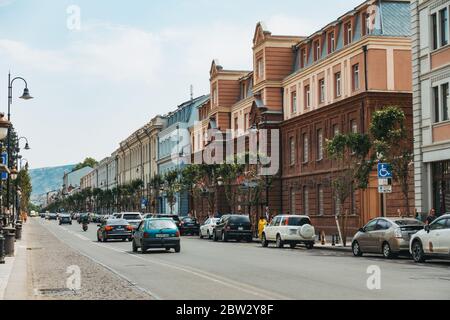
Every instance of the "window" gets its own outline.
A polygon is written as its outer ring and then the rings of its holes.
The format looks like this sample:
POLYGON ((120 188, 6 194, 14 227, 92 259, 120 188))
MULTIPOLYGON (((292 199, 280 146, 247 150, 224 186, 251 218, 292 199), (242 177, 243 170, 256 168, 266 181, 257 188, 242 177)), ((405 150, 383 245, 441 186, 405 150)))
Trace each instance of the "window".
POLYGON ((370 16, 371 15, 367 12, 362 15, 363 19, 364 18, 363 31, 363 36, 367 35, 369 34, 371 29, 372 29, 370 16))
POLYGON ((295 202, 296 194, 294 188, 291 188, 290 197, 290 212, 291 214, 295 214, 296 212, 296 200, 295 202))
POLYGON ((213 91, 213 104, 215 105, 219 104, 217 103, 218 101, 217 92, 217 88, 214 88, 213 91))
POLYGON ((307 133, 303 134, 303 162, 305 163, 309 162, 309 141, 307 133))
POLYGON ((241 99, 243 99, 247 98, 247 88, 245 83, 242 83, 241 89, 242 91, 241 95, 241 99))
POLYGON ((257 73, 258 79, 262 79, 264 76, 264 68, 263 59, 261 58, 260 57, 257 61, 257 73))
POLYGON ((432 39, 433 43, 432 46, 434 50, 438 48, 438 39, 437 22, 437 16, 438 15, 435 14, 431 15, 432 31, 432 39))
POLYGON ((440 45, 443 46, 447 45, 448 43, 448 32, 449 27, 448 20, 448 8, 446 8, 439 11, 440 23, 440 45))
POLYGON ((439 87, 433 87, 434 108, 434 113, 435 123, 440 122, 440 116, 439 99, 439 87))
POLYGON ((318 40, 314 42, 314 60, 316 61, 320 59, 321 57, 321 55, 320 40, 318 40))
POLYGON ((326 80, 323 79, 319 80, 319 99, 320 103, 324 103, 325 101, 325 81, 326 80))
POLYGON ((358 133, 358 126, 356 120, 351 120, 351 132, 355 134, 358 133))
POLYGON ((292 113, 296 113, 297 111, 297 92, 295 91, 294 90, 291 94, 291 111, 292 113))
POLYGON ((359 64, 355 64, 352 68, 352 72, 353 76, 352 79, 353 91, 358 91, 360 87, 360 83, 359 68, 359 64))
POLYGON ((430 230, 439 230, 446 229, 448 228, 447 219, 443 218, 439 220, 438 220, 430 225, 430 230))
POLYGON ((234 120, 234 128, 236 134, 238 129, 239 129, 238 122, 238 117, 235 117, 234 120))
POLYGON ((381 219, 379 219, 377 224, 376 226, 376 230, 379 231, 387 230, 391 228, 392 224, 389 222, 385 220, 381 219))
POLYGON ((337 72, 335 75, 335 97, 337 98, 341 96, 341 72, 337 72))
POLYGON ((317 160, 319 161, 323 159, 323 133, 322 129, 319 129, 317 132, 317 160))
POLYGON ((296 155, 295 141, 294 137, 290 137, 289 139, 290 151, 290 166, 295 165, 296 155))
POLYGON ((335 215, 338 216, 341 214, 341 203, 338 197, 335 194, 334 201, 335 211, 335 215))
POLYGON ((304 100, 305 109, 309 108, 311 104, 310 93, 310 86, 308 85, 306 85, 304 89, 304 96, 305 102, 304 100))
POLYGON ((306 48, 302 48, 304 49, 301 49, 301 68, 305 68, 307 65, 307 52, 306 48))
POLYGON ((334 124, 333 127, 333 135, 336 136, 340 134, 339 126, 338 124, 334 124))
POLYGON ((371 232, 375 230, 377 225, 378 219, 377 219, 375 220, 374 220, 368 223, 364 228, 365 232, 371 232))
POLYGON ((323 215, 324 213, 324 191, 322 185, 319 185, 318 188, 318 215, 323 215))
POLYGON ((247 112, 244 116, 244 130, 247 130, 249 127, 249 115, 247 112))
POLYGON ((448 108, 449 98, 449 83, 446 83, 442 85, 441 84, 442 102, 442 113, 443 117, 442 120, 445 121, 449 120, 449 112, 448 108))
POLYGON ((330 32, 328 36, 328 53, 331 53, 335 51, 335 34, 334 32, 330 32))
POLYGON ((352 29, 352 25, 351 22, 348 22, 345 26, 345 45, 352 43, 353 37, 352 29))
POLYGON ((303 187, 303 205, 304 213, 305 215, 309 215, 309 194, 307 186, 303 187))

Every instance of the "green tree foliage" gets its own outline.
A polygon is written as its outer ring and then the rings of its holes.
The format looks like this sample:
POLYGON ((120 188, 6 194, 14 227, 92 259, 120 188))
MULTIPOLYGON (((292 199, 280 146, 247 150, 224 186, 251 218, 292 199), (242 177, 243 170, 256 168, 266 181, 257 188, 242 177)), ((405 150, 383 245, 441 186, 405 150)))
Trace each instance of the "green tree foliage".
POLYGON ((76 165, 72 170, 72 172, 79 170, 83 168, 88 167, 94 168, 98 163, 96 160, 90 157, 88 157, 82 162, 76 165))

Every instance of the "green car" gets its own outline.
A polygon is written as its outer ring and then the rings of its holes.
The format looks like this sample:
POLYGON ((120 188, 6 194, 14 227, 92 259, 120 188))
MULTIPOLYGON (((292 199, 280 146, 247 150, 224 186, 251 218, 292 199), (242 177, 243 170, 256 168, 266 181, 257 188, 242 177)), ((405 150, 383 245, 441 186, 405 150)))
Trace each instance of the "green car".
POLYGON ((133 252, 137 252, 140 247, 142 253, 145 253, 149 249, 165 249, 168 251, 172 249, 179 253, 181 249, 180 242, 180 233, 175 223, 172 219, 164 218, 152 218, 141 221, 135 232, 132 243, 132 248, 133 252))

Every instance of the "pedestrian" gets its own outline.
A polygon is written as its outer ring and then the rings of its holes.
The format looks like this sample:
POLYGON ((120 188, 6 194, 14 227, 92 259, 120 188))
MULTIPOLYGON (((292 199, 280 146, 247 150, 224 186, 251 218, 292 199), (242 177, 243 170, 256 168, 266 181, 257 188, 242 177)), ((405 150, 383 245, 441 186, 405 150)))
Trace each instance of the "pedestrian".
POLYGON ((270 211, 268 206, 266 206, 265 216, 267 223, 270 219, 270 211))
POLYGON ((262 215, 259 220, 258 227, 258 238, 261 239, 262 239, 262 234, 267 224, 267 221, 262 215))
POLYGON ((397 213, 398 217, 402 218, 400 217, 402 217, 402 213, 401 209, 397 209, 397 213))
POLYGON ((421 216, 418 211, 416 207, 414 210, 415 214, 414 215, 415 219, 421 221, 421 219, 422 221, 421 216))
POLYGON ((426 219, 426 225, 430 225, 436 218, 435 210, 436 209, 432 208, 429 213, 429 214, 426 219))

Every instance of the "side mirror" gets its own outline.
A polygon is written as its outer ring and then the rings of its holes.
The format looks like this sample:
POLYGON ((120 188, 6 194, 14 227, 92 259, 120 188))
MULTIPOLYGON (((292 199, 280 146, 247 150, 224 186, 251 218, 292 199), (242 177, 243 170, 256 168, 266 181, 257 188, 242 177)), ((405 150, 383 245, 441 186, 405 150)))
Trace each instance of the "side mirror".
POLYGON ((360 228, 359 231, 360 232, 365 233, 365 229, 364 228, 360 228))
POLYGON ((430 226, 429 225, 425 225, 424 230, 428 233, 430 233, 430 226))

